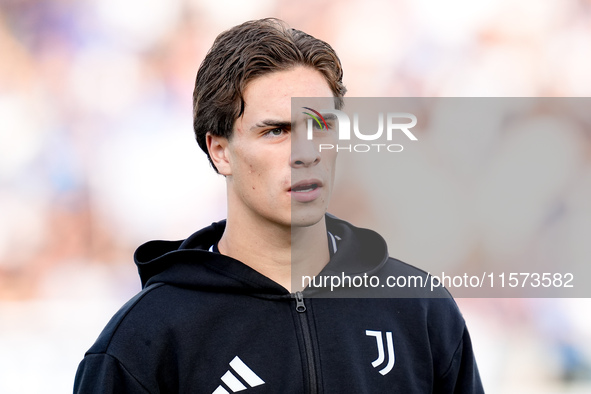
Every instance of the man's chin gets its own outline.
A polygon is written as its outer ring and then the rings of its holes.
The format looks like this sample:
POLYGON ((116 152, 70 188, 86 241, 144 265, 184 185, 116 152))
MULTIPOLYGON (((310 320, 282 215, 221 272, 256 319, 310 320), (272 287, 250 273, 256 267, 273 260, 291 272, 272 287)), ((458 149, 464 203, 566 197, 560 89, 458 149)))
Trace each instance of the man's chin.
POLYGON ((317 212, 295 212, 292 209, 291 220, 291 225, 292 229, 299 228, 304 228, 313 226, 317 224, 324 219, 324 211, 320 211, 314 210, 317 212))

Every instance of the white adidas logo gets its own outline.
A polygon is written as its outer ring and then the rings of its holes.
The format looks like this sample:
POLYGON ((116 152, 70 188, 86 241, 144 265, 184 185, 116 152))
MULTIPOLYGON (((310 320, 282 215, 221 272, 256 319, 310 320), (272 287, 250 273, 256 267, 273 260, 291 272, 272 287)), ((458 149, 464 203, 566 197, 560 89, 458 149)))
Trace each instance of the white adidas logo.
MULTIPOLYGON (((256 375, 237 355, 229 364, 232 370, 243 379, 243 381, 251 387, 259 386, 265 383, 258 375, 256 375)), ((243 391, 248 388, 238 379, 230 369, 221 378, 222 382, 233 392, 243 391)), ((220 384, 212 394, 229 394, 229 391, 220 384)))

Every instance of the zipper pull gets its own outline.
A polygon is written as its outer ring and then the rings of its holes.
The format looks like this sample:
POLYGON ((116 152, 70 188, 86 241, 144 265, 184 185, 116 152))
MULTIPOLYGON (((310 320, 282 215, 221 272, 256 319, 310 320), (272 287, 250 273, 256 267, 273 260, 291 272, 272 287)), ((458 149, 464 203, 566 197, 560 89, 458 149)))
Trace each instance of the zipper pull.
POLYGON ((295 294, 296 302, 296 311, 300 313, 302 313, 306 311, 306 307, 304 303, 303 293, 301 291, 297 291, 295 294))

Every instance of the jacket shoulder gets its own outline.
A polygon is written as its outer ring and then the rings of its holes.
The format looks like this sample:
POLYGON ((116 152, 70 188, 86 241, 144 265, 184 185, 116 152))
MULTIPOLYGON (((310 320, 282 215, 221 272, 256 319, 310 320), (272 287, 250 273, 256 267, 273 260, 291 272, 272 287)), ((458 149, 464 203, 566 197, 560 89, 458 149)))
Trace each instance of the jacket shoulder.
POLYGON ((91 348, 87 351, 86 355, 102 353, 107 353, 110 345, 114 336, 117 334, 118 330, 122 323, 128 316, 147 295, 151 293, 156 289, 164 285, 164 283, 155 283, 145 288, 132 298, 119 309, 107 324, 91 348))
POLYGON ((151 392, 139 381, 115 358, 106 354, 93 354, 85 357, 79 366, 75 377, 74 388, 74 393, 94 394, 117 393, 124 392, 130 394, 145 394, 151 392))
POLYGON ((380 283, 385 283, 386 292, 385 296, 389 297, 414 298, 444 298, 453 300, 452 296, 447 289, 440 284, 431 274, 421 269, 397 259, 389 257, 380 269, 378 275, 381 279, 380 283))

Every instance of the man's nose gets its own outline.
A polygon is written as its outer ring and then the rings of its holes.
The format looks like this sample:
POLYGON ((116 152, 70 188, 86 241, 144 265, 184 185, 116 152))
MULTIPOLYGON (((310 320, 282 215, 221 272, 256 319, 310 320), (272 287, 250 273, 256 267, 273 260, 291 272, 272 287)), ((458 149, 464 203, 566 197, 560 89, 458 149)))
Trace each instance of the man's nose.
POLYGON ((314 166, 319 163, 321 158, 317 144, 307 138, 305 133, 292 133, 291 148, 290 164, 293 168, 314 166))

